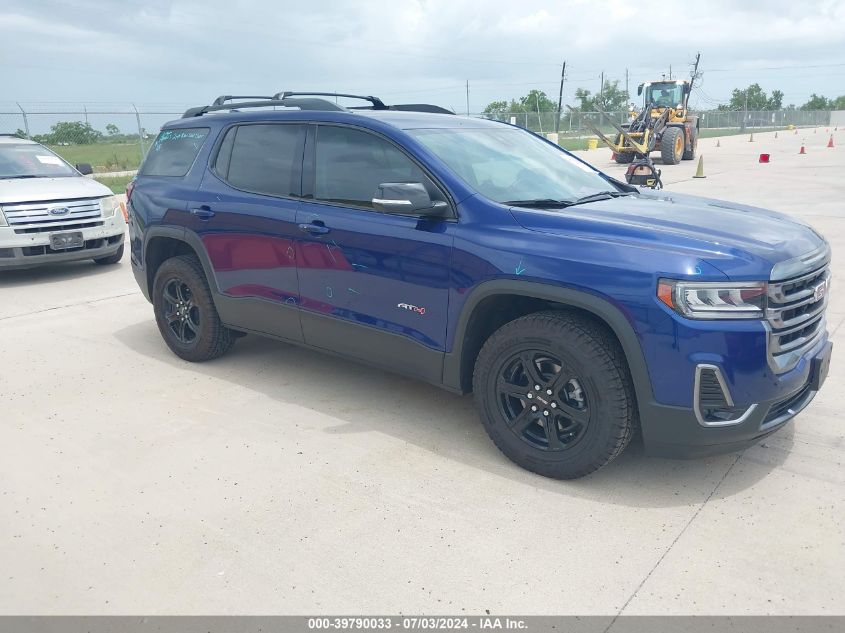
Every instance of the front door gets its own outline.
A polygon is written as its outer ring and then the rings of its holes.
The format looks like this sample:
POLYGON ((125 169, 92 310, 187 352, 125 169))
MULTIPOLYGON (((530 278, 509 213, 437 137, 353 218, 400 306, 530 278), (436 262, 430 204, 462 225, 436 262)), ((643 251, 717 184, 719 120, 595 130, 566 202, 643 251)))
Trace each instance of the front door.
POLYGON ((297 213, 301 186, 301 170, 305 133, 305 125, 285 123, 262 123, 233 126, 227 131, 190 206, 190 228, 200 238, 211 266, 217 293, 216 302, 222 320, 229 325, 272 335, 294 341, 302 341, 298 307, 299 293, 296 266, 297 213))
POLYGON ((453 221, 383 213, 373 210, 372 200, 382 182, 422 182, 434 199, 448 200, 443 192, 414 161, 389 141, 368 131, 344 126, 323 125, 310 127, 306 149, 303 200, 296 219, 300 230, 299 272, 303 334, 307 343, 433 381, 440 381, 446 334, 449 276, 453 221))

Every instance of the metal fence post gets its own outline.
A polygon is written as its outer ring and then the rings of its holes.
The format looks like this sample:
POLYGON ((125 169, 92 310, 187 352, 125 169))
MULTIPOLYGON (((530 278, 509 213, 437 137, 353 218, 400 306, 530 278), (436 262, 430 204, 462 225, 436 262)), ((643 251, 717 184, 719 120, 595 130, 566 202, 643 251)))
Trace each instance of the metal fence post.
POLYGON ((27 115, 21 105, 17 101, 16 104, 18 108, 19 108, 22 114, 26 136, 27 138, 31 138, 30 132, 27 115))
POLYGON ((132 107, 135 112, 138 132, 140 155, 141 163, 145 157, 145 151, 143 137, 143 131, 141 126, 141 122, 139 113, 134 103, 133 102, 132 107))

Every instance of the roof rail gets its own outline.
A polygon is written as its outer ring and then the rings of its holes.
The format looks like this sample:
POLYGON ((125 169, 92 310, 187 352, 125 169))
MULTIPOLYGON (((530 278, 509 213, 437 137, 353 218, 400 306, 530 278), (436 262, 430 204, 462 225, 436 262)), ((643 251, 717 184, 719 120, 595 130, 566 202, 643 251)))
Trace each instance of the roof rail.
POLYGON ((212 104, 214 106, 223 105, 225 102, 230 101, 237 99, 248 99, 252 100, 257 99, 264 99, 271 100, 275 98, 271 96, 249 96, 227 95, 222 95, 217 97, 212 104))
POLYGON ((181 118, 190 118, 202 116, 210 112, 239 110, 247 108, 274 107, 298 108, 302 110, 329 111, 346 111, 346 108, 324 99, 312 98, 307 99, 264 97, 242 97, 222 96, 217 98, 212 105, 191 108, 185 111, 181 118), (234 103, 225 103, 225 101, 240 98, 263 99, 259 101, 249 101, 234 103), (223 100, 220 104, 216 102, 223 100))
POLYGON ((372 108, 376 110, 389 109, 380 98, 372 96, 366 96, 342 93, 314 92, 296 92, 286 91, 277 93, 273 98, 276 99, 284 99, 293 96, 336 97, 341 97, 357 99, 368 101, 372 104, 372 108))

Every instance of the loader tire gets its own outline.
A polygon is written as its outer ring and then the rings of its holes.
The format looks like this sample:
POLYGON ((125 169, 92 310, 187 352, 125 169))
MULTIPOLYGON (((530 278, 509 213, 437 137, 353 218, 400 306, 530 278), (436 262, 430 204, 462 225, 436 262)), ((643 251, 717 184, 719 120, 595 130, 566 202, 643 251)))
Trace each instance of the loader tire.
POLYGON ((698 130, 694 127, 690 129, 690 136, 689 147, 685 149, 682 158, 684 160, 692 160, 696 157, 697 143, 698 130))
POLYGON ((667 127, 663 132, 661 140, 661 157, 664 165, 675 165, 679 164, 682 158, 684 150, 684 135, 682 129, 678 127, 667 127))

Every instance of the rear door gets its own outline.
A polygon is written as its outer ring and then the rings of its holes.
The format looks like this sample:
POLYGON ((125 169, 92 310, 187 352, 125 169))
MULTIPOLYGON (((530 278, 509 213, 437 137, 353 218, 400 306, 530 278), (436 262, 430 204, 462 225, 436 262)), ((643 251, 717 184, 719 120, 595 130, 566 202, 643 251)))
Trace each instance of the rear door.
POLYGON ((422 182, 433 198, 448 201, 446 194, 417 163, 392 142, 369 131, 347 126, 321 124, 310 128, 306 152, 303 200, 297 219, 300 228, 299 269, 303 330, 306 343, 437 382, 440 378, 446 334, 449 276, 453 221, 449 219, 428 219, 412 215, 394 215, 375 211, 371 202, 382 182, 422 182))
POLYGON ((188 228, 198 236, 208 257, 218 295, 216 301, 222 320, 229 325, 260 332, 295 341, 302 341, 302 334, 298 310, 299 294, 296 266, 296 218, 301 190, 301 169, 306 126, 297 123, 269 122, 234 125, 224 132, 199 189, 189 207, 190 218, 188 228))

